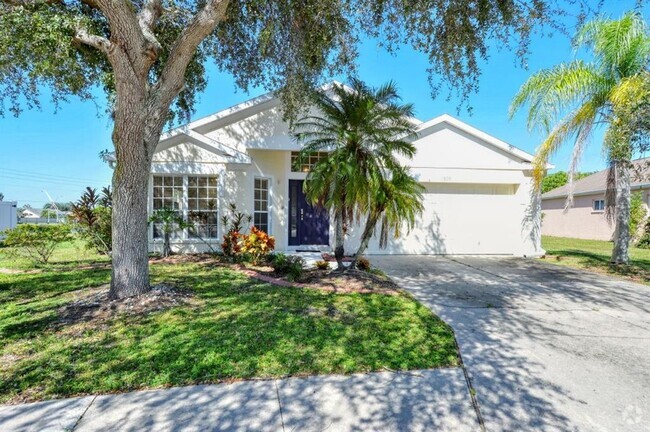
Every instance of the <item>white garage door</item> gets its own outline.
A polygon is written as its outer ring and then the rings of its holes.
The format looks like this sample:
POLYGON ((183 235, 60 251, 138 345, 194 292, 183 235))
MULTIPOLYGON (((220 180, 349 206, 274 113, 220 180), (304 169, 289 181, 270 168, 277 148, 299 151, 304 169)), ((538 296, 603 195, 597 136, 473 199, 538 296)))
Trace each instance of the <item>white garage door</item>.
POLYGON ((380 250, 375 239, 371 242, 369 253, 384 254, 513 254, 521 230, 520 209, 515 200, 517 185, 489 184, 459 184, 427 183, 424 201, 424 210, 414 229, 397 240, 391 240, 386 250, 380 250))

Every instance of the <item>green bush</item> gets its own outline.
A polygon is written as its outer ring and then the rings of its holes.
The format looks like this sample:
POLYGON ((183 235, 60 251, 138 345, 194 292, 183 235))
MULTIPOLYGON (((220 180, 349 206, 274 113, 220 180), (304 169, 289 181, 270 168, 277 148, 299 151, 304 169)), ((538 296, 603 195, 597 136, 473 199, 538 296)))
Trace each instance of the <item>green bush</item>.
MULTIPOLYGON (((629 225, 630 235, 633 240, 639 238, 639 229, 642 223, 646 217, 646 211, 643 200, 643 196, 641 192, 636 192, 631 195, 630 210, 630 214, 629 225)), ((640 235, 645 235, 645 232, 640 235)))
POLYGON ((643 232, 640 237, 636 244, 636 247, 644 249, 650 249, 650 219, 646 221, 643 232))
POLYGON ((4 240, 5 245, 16 248, 34 260, 37 264, 46 264, 57 246, 64 242, 71 240, 71 233, 70 226, 66 224, 21 224, 10 230, 5 231, 6 236, 4 240))
POLYGON ((75 230, 86 243, 87 248, 96 250, 98 253, 110 255, 112 250, 112 194, 110 188, 104 187, 99 195, 94 188, 87 187, 85 191, 77 202, 71 205, 70 221, 74 224, 75 230))
POLYGON ((176 231, 191 227, 192 223, 186 222, 182 214, 175 210, 170 208, 162 208, 154 211, 152 215, 149 218, 149 223, 154 224, 154 229, 158 229, 162 233, 163 239, 163 247, 162 256, 167 257, 172 254, 171 243, 171 235, 176 231))
POLYGON ((275 273, 282 276, 286 276, 288 280, 293 281, 297 280, 302 276, 304 269, 304 261, 301 257, 288 255, 282 253, 272 254, 271 265, 273 268, 275 273))

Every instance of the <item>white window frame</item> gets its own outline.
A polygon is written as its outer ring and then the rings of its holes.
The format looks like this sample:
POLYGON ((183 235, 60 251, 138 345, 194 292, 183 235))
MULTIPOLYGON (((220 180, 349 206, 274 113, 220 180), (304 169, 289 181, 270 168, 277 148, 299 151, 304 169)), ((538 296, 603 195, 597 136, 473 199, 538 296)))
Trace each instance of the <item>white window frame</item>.
MULTIPOLYGON (((203 239, 209 242, 219 242, 221 237, 219 216, 219 212, 221 208, 221 192, 223 191, 222 178, 223 176, 219 174, 188 174, 155 172, 150 175, 150 183, 149 214, 151 215, 155 211, 154 206, 154 199, 153 192, 155 187, 154 182, 154 177, 171 177, 182 178, 182 194, 179 211, 187 222, 189 218, 189 177, 203 177, 207 178, 211 177, 216 178, 217 190, 217 196, 214 198, 216 205, 215 211, 217 216, 216 222, 217 228, 217 237, 203 239)), ((185 242, 191 241, 201 242, 199 238, 189 237, 189 229, 186 228, 181 231, 179 236, 171 239, 172 243, 177 242, 185 242)), ((151 224, 149 232, 150 241, 155 242, 162 241, 162 238, 155 238, 153 231, 153 224, 151 224)))
POLYGON ((599 213, 604 212, 605 208, 605 200, 603 199, 597 199, 592 201, 592 209, 594 213, 599 213), (598 203, 602 203, 602 207, 599 205, 598 204, 598 203), (600 207, 602 208, 597 208, 600 207))
MULTIPOLYGON (((272 213, 271 208, 272 206, 271 201, 272 178, 263 176, 254 176, 253 181, 253 189, 252 199, 253 203, 252 207, 253 221, 252 221, 255 226, 255 213, 267 213, 267 234, 272 235, 272 213), (266 181, 267 185, 266 211, 255 211, 255 196, 256 188, 255 184, 257 180, 261 180, 266 181)), ((256 226, 257 228, 261 228, 256 226)))
MULTIPOLYGON (((189 214, 192 210, 189 209, 189 177, 204 178, 216 178, 216 196, 214 197, 215 207, 214 212, 216 216, 215 226, 216 224, 216 236, 204 238, 205 241, 218 241, 220 238, 220 226, 219 221, 220 217, 219 212, 221 208, 219 202, 220 180, 220 176, 207 174, 188 174, 184 176, 184 203, 185 207, 184 218, 187 222, 189 219, 189 214)), ((189 233, 189 229, 185 229, 185 239, 191 241, 201 241, 200 237, 190 237, 189 233)), ((207 210, 198 210, 202 212, 207 210)), ((210 187, 208 184, 208 190, 210 187)))
POLYGON ((329 152, 324 151, 320 151, 314 152, 310 155, 306 163, 302 165, 296 170, 293 164, 294 157, 298 157, 300 153, 299 151, 290 151, 290 171, 294 173, 308 173, 317 162, 322 158, 326 158, 329 152))
MULTIPOLYGON (((187 193, 186 182, 186 178, 182 175, 171 173, 159 173, 157 174, 153 174, 151 178, 152 183, 151 190, 150 206, 151 210, 150 215, 156 210, 154 204, 154 191, 156 187, 155 182, 155 178, 158 177, 163 178, 168 177, 176 179, 181 179, 181 196, 178 204, 179 204, 178 212, 185 218, 186 216, 184 212, 187 206, 186 197, 187 193)), ((186 237, 185 230, 181 230, 178 237, 171 236, 171 242, 185 239, 186 237)), ((153 223, 151 225, 151 241, 162 241, 164 237, 155 237, 153 223)), ((163 180, 162 188, 166 187, 163 180)), ((175 185, 169 187, 175 188, 175 185)))

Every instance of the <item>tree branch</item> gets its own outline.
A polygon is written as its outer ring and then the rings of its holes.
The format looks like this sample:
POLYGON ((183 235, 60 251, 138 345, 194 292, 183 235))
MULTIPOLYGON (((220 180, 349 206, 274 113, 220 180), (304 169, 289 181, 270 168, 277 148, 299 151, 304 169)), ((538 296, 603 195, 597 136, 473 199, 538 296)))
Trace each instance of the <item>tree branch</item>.
POLYGON ((104 53, 109 58, 114 49, 114 45, 107 39, 98 35, 90 34, 83 28, 78 28, 74 37, 75 41, 95 48, 104 53))
POLYGON ((150 44, 148 56, 151 62, 149 66, 155 62, 162 47, 155 35, 153 31, 163 11, 161 0, 147 0, 138 15, 138 22, 146 41, 150 44))
POLYGON ((102 12, 109 22, 111 36, 110 40, 115 48, 115 52, 123 52, 128 60, 131 71, 121 70, 122 68, 112 62, 115 74, 127 73, 134 72, 139 79, 146 79, 151 64, 149 58, 149 43, 145 37, 140 26, 138 17, 133 9, 132 3, 125 0, 79 0, 83 3, 102 12), (141 55, 144 53, 148 54, 145 56, 141 55))
POLYGON ((159 107, 166 110, 173 100, 183 88, 186 69, 195 53, 198 46, 216 27, 226 16, 226 10, 230 0, 208 0, 203 8, 196 14, 194 18, 178 37, 171 48, 168 60, 164 67, 155 89, 159 107))

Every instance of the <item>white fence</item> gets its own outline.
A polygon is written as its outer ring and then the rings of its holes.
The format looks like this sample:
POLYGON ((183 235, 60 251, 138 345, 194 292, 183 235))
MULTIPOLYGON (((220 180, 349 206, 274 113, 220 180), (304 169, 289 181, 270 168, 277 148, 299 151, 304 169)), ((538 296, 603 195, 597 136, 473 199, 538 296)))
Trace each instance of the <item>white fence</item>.
POLYGON ((61 223, 65 221, 65 218, 60 218, 59 222, 54 217, 52 218, 18 218, 18 223, 21 224, 52 224, 61 223))

